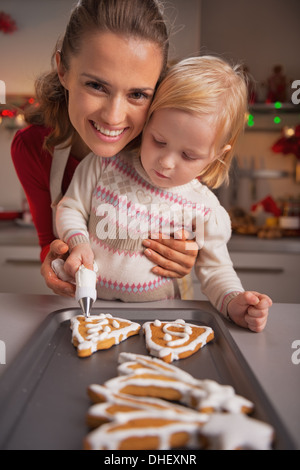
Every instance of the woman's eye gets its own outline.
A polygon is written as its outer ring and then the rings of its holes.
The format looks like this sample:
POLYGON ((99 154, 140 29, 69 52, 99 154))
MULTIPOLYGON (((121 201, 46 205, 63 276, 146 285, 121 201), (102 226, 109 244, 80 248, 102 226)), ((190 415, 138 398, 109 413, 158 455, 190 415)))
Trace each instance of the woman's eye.
POLYGON ((131 94, 131 98, 133 98, 135 100, 148 100, 152 98, 147 94, 142 92, 137 91, 132 93, 131 94))
POLYGON ((86 85, 91 88, 97 91, 105 91, 105 90, 102 84, 97 82, 88 82, 86 85))

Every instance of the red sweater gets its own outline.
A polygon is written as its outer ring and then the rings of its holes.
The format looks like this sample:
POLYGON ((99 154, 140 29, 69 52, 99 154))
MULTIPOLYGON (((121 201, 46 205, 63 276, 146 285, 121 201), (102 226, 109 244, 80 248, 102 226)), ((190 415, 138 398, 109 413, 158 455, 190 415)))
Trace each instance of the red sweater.
MULTIPOLYGON (((17 132, 12 142, 11 151, 12 158, 17 174, 22 185, 28 201, 32 216, 37 232, 41 249, 41 261, 43 262, 49 250, 50 243, 55 239, 53 231, 51 202, 50 189, 50 173, 52 161, 52 157, 50 153, 42 148, 45 137, 49 134, 50 130, 42 126, 32 125, 17 132)), ((65 171, 62 186, 62 193, 65 194, 79 161, 70 155, 65 171)))

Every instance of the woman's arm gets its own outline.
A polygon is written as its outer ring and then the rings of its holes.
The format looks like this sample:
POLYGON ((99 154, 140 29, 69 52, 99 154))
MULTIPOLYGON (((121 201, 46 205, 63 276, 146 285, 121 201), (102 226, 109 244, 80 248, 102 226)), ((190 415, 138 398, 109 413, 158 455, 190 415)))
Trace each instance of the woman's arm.
POLYGON ((41 249, 41 260, 43 261, 49 249, 50 244, 55 238, 53 231, 51 202, 49 182, 52 159, 51 155, 43 149, 43 141, 49 130, 41 126, 32 126, 17 132, 13 140, 11 147, 11 154, 15 169, 28 201, 33 221, 36 228, 41 249))

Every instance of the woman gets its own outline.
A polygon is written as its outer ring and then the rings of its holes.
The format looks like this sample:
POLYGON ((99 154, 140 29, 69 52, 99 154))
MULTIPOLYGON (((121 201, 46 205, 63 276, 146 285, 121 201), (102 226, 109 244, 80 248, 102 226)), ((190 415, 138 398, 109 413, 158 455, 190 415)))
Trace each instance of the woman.
MULTIPOLYGON (((42 273, 48 286, 59 295, 74 296, 74 286, 58 279, 51 268, 51 263, 56 257, 67 257, 68 246, 56 239, 56 231, 53 217, 56 206, 68 187, 78 163, 91 152, 108 159, 127 147, 133 148, 137 145, 155 89, 163 76, 166 68, 168 51, 168 34, 159 2, 154 0, 81 0, 73 11, 63 39, 58 46, 55 56, 57 69, 37 80, 36 88, 39 105, 27 118, 31 126, 17 133, 12 144, 12 156, 17 173, 27 196, 41 247, 42 273)), ((158 265, 152 269, 156 274, 181 278, 189 272, 194 263, 197 250, 187 249, 184 240, 149 240, 143 241, 146 248, 145 255, 158 265)))

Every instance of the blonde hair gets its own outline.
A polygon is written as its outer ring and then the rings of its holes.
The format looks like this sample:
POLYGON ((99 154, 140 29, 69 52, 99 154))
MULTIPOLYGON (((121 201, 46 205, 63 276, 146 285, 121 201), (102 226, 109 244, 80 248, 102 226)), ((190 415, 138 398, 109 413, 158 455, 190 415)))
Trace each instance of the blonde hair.
POLYGON ((217 138, 214 155, 218 155, 226 145, 230 145, 231 149, 209 164, 199 176, 202 182, 213 188, 219 187, 224 181, 228 183, 228 175, 234 152, 235 145, 240 134, 244 127, 247 108, 247 88, 244 74, 240 66, 233 67, 223 60, 212 56, 202 56, 183 60, 172 66, 158 88, 148 113, 147 122, 151 119, 152 114, 157 110, 165 108, 172 108, 185 111, 200 116, 207 115, 212 117, 212 123, 217 129, 217 138))
POLYGON ((66 90, 61 84, 54 63, 55 52, 59 49, 63 66, 68 70, 71 56, 79 53, 82 42, 86 34, 94 31, 114 33, 139 38, 153 42, 162 50, 162 67, 160 80, 166 71, 169 42, 168 31, 163 16, 162 5, 159 0, 82 0, 77 3, 71 14, 63 39, 57 43, 52 59, 52 71, 43 75, 37 80, 35 85, 38 107, 30 109, 26 115, 27 123, 43 125, 52 129, 44 144, 45 148, 51 152, 54 146, 67 142, 71 142, 77 133, 70 121, 68 111, 68 98, 66 90))

